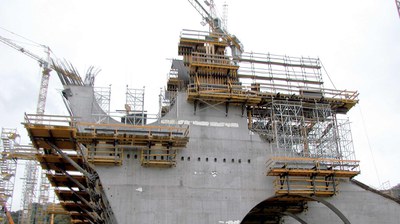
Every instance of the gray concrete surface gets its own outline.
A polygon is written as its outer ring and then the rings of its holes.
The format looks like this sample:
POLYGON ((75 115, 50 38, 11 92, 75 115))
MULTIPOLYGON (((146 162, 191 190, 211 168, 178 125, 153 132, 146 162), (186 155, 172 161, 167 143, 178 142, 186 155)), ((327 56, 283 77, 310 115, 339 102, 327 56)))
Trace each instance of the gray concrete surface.
MULTIPOLYGON (((241 107, 230 106, 228 116, 225 116, 225 106, 210 107, 205 104, 199 105, 195 116, 193 105, 187 102, 185 93, 180 93, 177 102, 174 107, 163 119, 162 123, 185 123, 190 125, 190 138, 187 148, 180 150, 177 156, 177 166, 170 168, 163 168, 141 167, 140 162, 140 154, 138 149, 134 147, 125 151, 123 166, 100 166, 96 167, 118 223, 123 224, 131 223, 172 224, 181 223, 202 224, 206 223, 229 224, 239 223, 254 206, 266 199, 274 196, 273 183, 274 177, 266 177, 266 162, 271 155, 271 145, 260 139, 258 135, 252 134, 247 127, 247 118, 241 116, 241 107)), ((354 224, 374 223, 399 223, 400 217, 400 206, 396 202, 359 187, 349 181, 341 181, 338 195, 326 199, 343 213, 354 224)), ((70 98, 75 115, 90 121, 90 113, 99 109, 93 103, 90 90, 80 88, 72 88, 75 99, 70 98)), ((325 206, 316 202, 308 202, 308 209, 298 216, 310 223, 341 223, 339 218, 325 206)), ((299 223, 292 218, 285 217, 283 223, 299 223)))

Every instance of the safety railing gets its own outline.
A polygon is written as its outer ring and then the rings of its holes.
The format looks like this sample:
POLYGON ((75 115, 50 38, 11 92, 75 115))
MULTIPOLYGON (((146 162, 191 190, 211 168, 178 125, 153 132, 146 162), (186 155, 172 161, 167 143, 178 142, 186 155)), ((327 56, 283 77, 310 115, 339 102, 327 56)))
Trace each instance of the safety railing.
POLYGON ((37 124, 55 126, 70 126, 74 127, 76 123, 78 118, 76 117, 60 115, 50 115, 30 114, 25 114, 25 124, 33 124, 31 125, 37 124))
POLYGON ((77 125, 82 131, 78 134, 90 134, 94 136, 100 133, 108 134, 112 134, 114 138, 114 136, 122 135, 130 133, 131 134, 143 135, 152 136, 169 136, 173 137, 174 136, 187 137, 189 133, 189 126, 184 127, 164 126, 152 126, 136 125, 114 124, 98 124, 82 122, 78 122, 77 125))
POLYGON ((290 177, 287 176, 283 177, 277 177, 274 181, 274 187, 276 195, 304 195, 311 196, 309 195, 324 196, 331 196, 335 194, 338 190, 338 181, 334 178, 317 177, 313 176, 309 177, 290 177))
POLYGON ((303 57, 297 57, 282 55, 278 55, 267 53, 265 53, 243 52, 240 58, 235 58, 241 62, 245 62, 265 64, 270 64, 291 67, 302 67, 306 68, 319 69, 321 68, 321 64, 319 59, 317 58, 303 57))
POLYGON ((273 157, 268 160, 266 164, 267 170, 267 175, 273 176, 277 176, 285 173, 289 175, 299 176, 304 175, 314 175, 323 176, 334 175, 342 177, 352 177, 357 175, 360 173, 359 168, 359 160, 345 160, 341 159, 321 158, 287 157, 273 157))
POLYGON ((159 146, 160 147, 146 148, 142 149, 141 153, 141 157, 140 161, 142 166, 151 167, 172 167, 176 165, 176 156, 177 150, 175 149, 171 149, 159 146))
POLYGON ((355 91, 328 89, 315 88, 309 87, 305 88, 301 86, 292 86, 275 84, 263 83, 257 83, 257 87, 253 84, 245 85, 232 85, 200 83, 193 83, 188 85, 188 93, 196 93, 219 94, 233 94, 258 96, 259 98, 274 96, 278 94, 282 96, 286 95, 290 97, 296 96, 303 99, 327 99, 338 100, 346 102, 358 102, 358 97, 359 93, 355 91))
POLYGON ((123 156, 123 149, 117 146, 111 146, 105 145, 103 146, 87 146, 86 157, 88 162, 90 162, 94 164, 109 165, 120 165, 122 164, 123 156))
POLYGON ((212 42, 221 44, 226 45, 228 44, 226 35, 222 33, 211 32, 194 30, 185 29, 181 31, 180 37, 181 41, 184 39, 186 39, 197 42, 201 43, 208 42, 212 42))
POLYGON ((239 66, 234 65, 232 60, 228 56, 222 55, 210 54, 193 52, 192 55, 192 56, 189 61, 191 64, 192 65, 205 65, 210 66, 208 65, 221 66, 232 66, 236 68, 239 68, 239 66))

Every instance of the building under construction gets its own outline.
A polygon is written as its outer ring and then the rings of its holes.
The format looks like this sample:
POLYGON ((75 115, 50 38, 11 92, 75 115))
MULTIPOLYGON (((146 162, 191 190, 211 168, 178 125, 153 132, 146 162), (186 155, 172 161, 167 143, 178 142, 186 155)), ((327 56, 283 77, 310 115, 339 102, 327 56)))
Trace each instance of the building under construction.
MULTIPOLYGON (((3 155, 21 152, 14 157, 31 161, 33 165, 39 163, 45 174, 42 187, 47 190, 46 179, 53 185, 63 213, 70 214, 73 223, 222 223, 230 224, 307 223, 397 223, 400 218, 400 201, 380 193, 353 179, 360 173, 359 161, 355 158, 349 121, 345 115, 358 103, 358 92, 325 88, 322 78, 321 63, 317 58, 293 57, 263 53, 244 52, 241 42, 222 27, 221 21, 195 0, 190 2, 210 26, 210 31, 182 30, 177 50, 180 59, 173 59, 165 90, 160 95, 158 115, 153 123, 144 108, 144 90, 127 88, 125 112, 117 119, 110 114, 110 88, 95 88, 91 69, 84 81, 72 66, 53 62, 49 67, 57 73, 63 86, 62 97, 70 115, 26 114, 23 122, 32 143, 31 148, 12 152, 9 141, 15 132, 3 130, 3 155)), ((12 173, 15 160, 2 156, 2 199, 8 200, 11 187, 3 170, 12 173)))

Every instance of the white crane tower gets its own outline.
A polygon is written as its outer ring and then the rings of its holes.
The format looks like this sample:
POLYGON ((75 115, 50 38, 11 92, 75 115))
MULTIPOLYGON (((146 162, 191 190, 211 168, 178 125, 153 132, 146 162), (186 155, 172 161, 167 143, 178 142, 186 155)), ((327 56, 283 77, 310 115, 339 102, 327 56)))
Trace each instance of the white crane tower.
POLYGON ((27 50, 23 47, 18 45, 10 39, 0 36, 0 41, 7 45, 24 54, 32 58, 37 61, 42 69, 42 74, 40 86, 36 112, 38 114, 43 115, 45 110, 47 94, 50 74, 51 69, 50 66, 50 53, 51 51, 49 47, 44 45, 40 45, 45 49, 47 56, 46 60, 34 54, 27 50))

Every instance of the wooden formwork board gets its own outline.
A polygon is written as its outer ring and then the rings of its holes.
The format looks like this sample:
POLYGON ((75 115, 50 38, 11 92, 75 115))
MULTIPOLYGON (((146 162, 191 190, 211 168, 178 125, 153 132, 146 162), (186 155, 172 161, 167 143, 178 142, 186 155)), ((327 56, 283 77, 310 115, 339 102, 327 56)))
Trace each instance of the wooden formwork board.
POLYGON ((345 177, 352 178, 360 173, 359 168, 359 160, 347 160, 327 158, 319 158, 289 157, 273 157, 267 161, 267 176, 279 176, 283 175, 294 176, 326 176, 345 177))
POLYGON ((316 195, 314 196, 329 197, 335 195, 335 192, 333 191, 322 191, 304 190, 276 190, 275 193, 277 195, 296 195, 309 196, 316 195))
POLYGON ((329 104, 332 110, 338 112, 336 113, 345 114, 353 107, 358 103, 357 99, 334 98, 326 97, 316 97, 303 95, 299 95, 299 93, 287 94, 280 92, 274 92, 246 91, 246 89, 251 89, 251 87, 242 86, 242 91, 231 91, 229 85, 221 85, 216 89, 223 90, 221 91, 209 91, 213 88, 202 89, 201 85, 207 86, 207 83, 203 83, 198 86, 196 85, 188 88, 188 100, 192 101, 196 99, 200 99, 205 101, 222 102, 228 102, 245 103, 249 106, 258 106, 261 102, 266 103, 281 99, 284 100, 289 100, 293 102, 306 102, 313 103, 318 102, 325 103, 329 104))
POLYGON ((25 124, 25 128, 26 128, 31 139, 32 143, 36 149, 42 148, 45 149, 51 149, 51 146, 46 141, 50 141, 60 149, 70 149, 74 150, 76 148, 76 144, 72 141, 76 136, 76 128, 71 127, 67 126, 57 126, 39 125, 37 124, 33 125, 29 124, 25 124))
POLYGON ((179 43, 178 48, 183 47, 202 46, 207 43, 207 44, 211 44, 215 46, 226 47, 228 47, 228 43, 225 41, 218 41, 218 39, 205 39, 187 38, 180 38, 180 42, 179 43))
POLYGON ((75 128, 68 126, 53 126, 36 124, 32 125, 33 124, 26 124, 25 126, 28 131, 31 135, 35 137, 48 138, 71 138, 75 137, 77 131, 76 128, 75 128))
MULTIPOLYGON (((37 154, 36 157, 37 161, 41 164, 42 168, 49 170, 54 170, 60 172, 64 170, 67 171, 77 171, 77 169, 71 164, 63 159, 60 155, 56 155, 52 154, 51 155, 41 154, 37 154)), ((82 166, 83 162, 82 158, 79 156, 69 156, 73 161, 82 166)))
POLYGON ((218 103, 220 102, 234 104, 257 105, 261 102, 261 98, 247 94, 233 94, 229 92, 213 94, 214 93, 190 92, 188 90, 187 100, 190 101, 199 100, 218 103))
POLYGON ((282 175, 297 176, 327 176, 344 177, 348 177, 350 178, 355 176, 359 174, 361 172, 359 171, 336 170, 324 170, 304 169, 298 169, 292 168, 294 169, 276 168, 271 168, 271 169, 267 171, 267 175, 270 176, 278 176, 282 175))
POLYGON ((73 191, 69 190, 55 190, 56 195, 57 195, 59 200, 62 201, 68 202, 69 201, 82 201, 74 194, 78 194, 81 197, 88 201, 90 201, 90 196, 88 192, 82 191, 78 191, 74 193, 73 191))
MULTIPOLYGON (((79 187, 65 175, 55 174, 46 174, 47 177, 53 187, 79 187)), ((86 179, 87 178, 81 175, 71 175, 72 178, 84 186, 88 185, 87 184, 86 179)))
POLYGON ((141 160, 141 165, 147 167, 172 167, 176 165, 176 161, 157 160, 143 160, 142 162, 141 160))
POLYGON ((91 207, 87 205, 82 203, 78 203, 71 201, 61 201, 60 203, 65 210, 69 212, 73 212, 84 213, 86 212, 82 209, 84 209, 90 212, 94 212, 93 211, 91 207))

